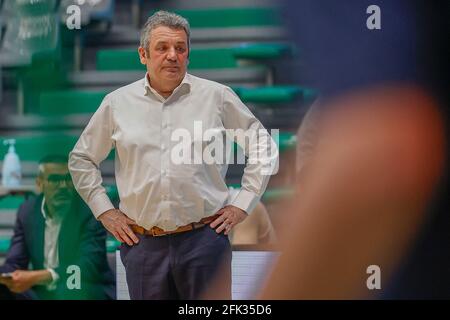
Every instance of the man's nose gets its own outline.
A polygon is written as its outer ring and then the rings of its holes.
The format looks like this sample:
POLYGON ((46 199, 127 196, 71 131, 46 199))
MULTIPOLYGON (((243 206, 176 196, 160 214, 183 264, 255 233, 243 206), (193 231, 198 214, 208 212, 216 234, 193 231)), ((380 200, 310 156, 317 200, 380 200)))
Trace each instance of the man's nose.
POLYGON ((63 181, 60 182, 58 186, 59 191, 60 190, 64 190, 68 189, 68 184, 67 182, 63 180, 63 181))
POLYGON ((176 51, 174 47, 173 47, 171 48, 170 48, 167 55, 167 59, 172 61, 176 61, 177 59, 176 51))
POLYGON ((71 180, 61 180, 59 184, 59 188, 64 189, 68 189, 70 188, 72 184, 71 180))

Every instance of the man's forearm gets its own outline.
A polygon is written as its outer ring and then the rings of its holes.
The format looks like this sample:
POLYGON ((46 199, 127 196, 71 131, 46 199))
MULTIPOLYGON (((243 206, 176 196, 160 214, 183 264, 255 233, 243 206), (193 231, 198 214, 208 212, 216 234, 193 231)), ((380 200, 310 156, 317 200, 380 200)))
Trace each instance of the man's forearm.
POLYGON ((76 145, 74 150, 70 153, 69 160, 69 169, 76 189, 81 197, 87 204, 96 218, 106 211, 114 208, 107 194, 105 189, 102 185, 102 179, 100 170, 98 169, 98 165, 87 157, 83 152, 83 150, 78 150, 76 145))

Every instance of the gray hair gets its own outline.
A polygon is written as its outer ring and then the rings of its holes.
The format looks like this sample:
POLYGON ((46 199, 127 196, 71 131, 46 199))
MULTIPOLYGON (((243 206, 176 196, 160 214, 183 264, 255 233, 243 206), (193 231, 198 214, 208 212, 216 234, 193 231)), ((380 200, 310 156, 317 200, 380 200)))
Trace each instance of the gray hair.
POLYGON ((162 26, 168 27, 174 29, 182 29, 186 32, 188 43, 188 50, 190 47, 190 28, 189 23, 186 19, 181 16, 177 14, 166 11, 161 10, 156 12, 151 16, 149 17, 147 21, 144 25, 141 31, 140 42, 140 46, 147 50, 148 50, 150 41, 150 35, 151 31, 157 27, 162 26))

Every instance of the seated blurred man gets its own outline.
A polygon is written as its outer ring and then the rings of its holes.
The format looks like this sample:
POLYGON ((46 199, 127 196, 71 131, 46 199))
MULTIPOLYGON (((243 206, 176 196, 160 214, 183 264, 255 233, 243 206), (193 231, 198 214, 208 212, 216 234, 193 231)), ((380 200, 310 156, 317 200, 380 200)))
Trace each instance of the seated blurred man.
POLYGON ((7 299, 110 299, 115 297, 115 287, 113 274, 107 262, 105 241, 106 233, 100 223, 96 221, 85 204, 76 194, 67 166, 67 158, 62 156, 48 156, 40 161, 38 175, 36 182, 41 194, 24 202, 19 209, 10 248, 4 265, 0 269, 0 298, 7 299))
MULTIPOLYGON (((268 244, 275 244, 276 240, 276 234, 267 211, 262 202, 258 202, 255 208, 248 217, 231 231, 229 237, 232 245, 245 245, 268 244)), ((230 191, 231 201, 236 197, 239 191, 238 189, 229 188, 230 191)))

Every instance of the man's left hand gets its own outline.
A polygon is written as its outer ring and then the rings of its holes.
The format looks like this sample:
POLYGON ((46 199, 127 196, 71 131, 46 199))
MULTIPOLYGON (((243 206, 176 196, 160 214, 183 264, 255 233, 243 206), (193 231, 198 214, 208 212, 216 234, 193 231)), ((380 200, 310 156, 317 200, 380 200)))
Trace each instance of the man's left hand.
POLYGON ((3 280, 2 283, 7 286, 10 291, 16 293, 21 293, 26 291, 38 283, 40 279, 38 274, 34 271, 22 270, 17 270, 12 273, 12 278, 3 280))
POLYGON ((230 232, 233 227, 244 220, 248 215, 245 211, 237 207, 229 205, 223 208, 217 212, 220 216, 211 223, 210 226, 215 229, 218 234, 225 230, 224 234, 226 235, 230 232))

